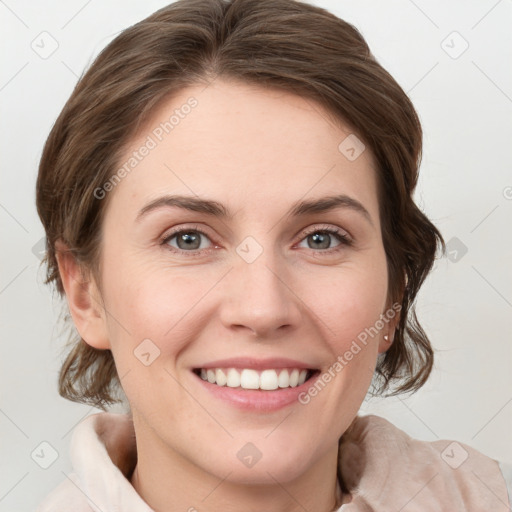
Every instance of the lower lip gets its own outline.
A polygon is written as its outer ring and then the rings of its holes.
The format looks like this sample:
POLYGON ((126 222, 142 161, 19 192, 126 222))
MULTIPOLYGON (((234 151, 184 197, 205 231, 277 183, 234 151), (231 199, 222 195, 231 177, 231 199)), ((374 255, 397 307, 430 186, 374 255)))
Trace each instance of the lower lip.
POLYGON ((204 380, 193 371, 193 375, 205 389, 217 398, 239 409, 243 410, 260 411, 265 412, 278 410, 296 402, 300 403, 298 399, 300 394, 307 391, 314 383, 320 374, 319 371, 302 384, 296 387, 280 388, 273 390, 249 390, 241 388, 233 388, 226 386, 219 386, 204 380))

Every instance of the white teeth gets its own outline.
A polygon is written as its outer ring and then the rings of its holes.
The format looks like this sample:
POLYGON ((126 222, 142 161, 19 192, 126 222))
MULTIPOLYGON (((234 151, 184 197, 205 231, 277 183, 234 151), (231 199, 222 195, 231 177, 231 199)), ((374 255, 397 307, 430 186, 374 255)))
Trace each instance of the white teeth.
POLYGON ((227 377, 225 373, 222 369, 216 369, 215 371, 216 383, 217 385, 222 386, 226 385, 227 381, 227 377))
POLYGON ((240 385, 240 375, 238 371, 233 368, 230 368, 227 373, 227 386, 230 387, 239 387, 240 385))
POLYGON ((278 388, 278 381, 277 372, 274 370, 264 370, 261 374, 259 378, 259 387, 264 390, 273 390, 278 388))
POLYGON ((309 372, 305 369, 281 369, 277 370, 271 369, 267 369, 260 372, 253 369, 244 369, 240 371, 234 368, 225 369, 219 368, 214 369, 201 369, 200 375, 203 380, 222 386, 226 386, 235 388, 240 387, 244 389, 250 389, 273 390, 281 388, 295 387, 304 383, 309 372))
POLYGON ((286 370, 282 370, 279 376, 278 380, 278 384, 280 388, 284 388, 289 387, 289 375, 288 370, 284 369, 286 370))
POLYGON ((240 386, 245 389, 259 389, 259 376, 257 371, 250 369, 243 369, 241 375, 240 382, 240 386))
POLYGON ((299 375, 299 370, 297 369, 293 369, 290 375, 289 381, 289 385, 292 387, 294 387, 298 385, 299 375))

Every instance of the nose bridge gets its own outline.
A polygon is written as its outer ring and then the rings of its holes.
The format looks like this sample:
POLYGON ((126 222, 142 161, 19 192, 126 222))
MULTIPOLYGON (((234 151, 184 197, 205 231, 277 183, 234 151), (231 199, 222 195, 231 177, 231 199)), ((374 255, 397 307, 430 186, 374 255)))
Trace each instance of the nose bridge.
POLYGON ((296 297, 290 290, 284 263, 271 248, 263 248, 254 238, 248 237, 237 247, 234 257, 234 267, 229 274, 228 298, 223 302, 222 319, 226 327, 243 326, 251 330, 258 335, 271 335, 272 331, 276 330, 283 326, 296 326, 300 315, 296 297))

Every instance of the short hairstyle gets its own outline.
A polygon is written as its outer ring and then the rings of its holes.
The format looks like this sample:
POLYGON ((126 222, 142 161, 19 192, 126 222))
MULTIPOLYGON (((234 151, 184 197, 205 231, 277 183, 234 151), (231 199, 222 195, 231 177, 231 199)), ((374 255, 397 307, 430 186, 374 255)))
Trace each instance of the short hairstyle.
MULTIPOLYGON (((386 352, 379 355, 372 383, 380 394, 398 384, 387 396, 416 391, 425 383, 433 367, 433 349, 416 316, 414 302, 420 287, 433 266, 439 244, 445 253, 445 243, 439 231, 416 205, 413 199, 422 152, 422 128, 413 104, 392 76, 376 61, 362 35, 355 27, 326 10, 297 0, 178 0, 123 31, 104 48, 78 82, 51 130, 42 153, 36 187, 37 210, 46 232, 47 252, 43 260, 47 265, 46 283, 54 283, 61 297, 64 291, 57 263, 55 243, 59 240, 65 243, 78 262, 99 279, 98 266, 102 236, 102 218, 111 194, 99 200, 95 191, 115 175, 125 149, 140 128, 163 102, 188 86, 207 84, 218 77, 266 88, 290 92, 320 104, 333 120, 349 127, 372 152, 377 166, 379 212, 388 272, 388 301, 400 303, 400 316, 392 345, 386 352)), ((75 332, 69 341, 70 349, 59 373, 59 394, 67 399, 100 407, 117 402, 116 391, 122 391, 111 351, 92 348, 75 332)))

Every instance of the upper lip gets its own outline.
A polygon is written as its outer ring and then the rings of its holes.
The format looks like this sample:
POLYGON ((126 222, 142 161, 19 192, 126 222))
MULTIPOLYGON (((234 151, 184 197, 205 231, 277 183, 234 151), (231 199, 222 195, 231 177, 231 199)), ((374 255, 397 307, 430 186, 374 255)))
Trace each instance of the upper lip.
POLYGON ((292 368, 316 370, 316 368, 309 363, 302 362, 297 360, 286 358, 275 358, 259 359, 248 357, 238 357, 234 358, 224 359, 210 362, 194 367, 194 368, 199 369, 228 368, 235 368, 261 370, 269 369, 292 368))

